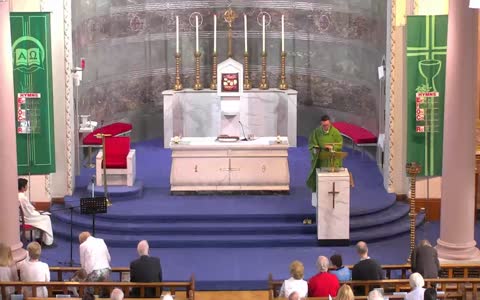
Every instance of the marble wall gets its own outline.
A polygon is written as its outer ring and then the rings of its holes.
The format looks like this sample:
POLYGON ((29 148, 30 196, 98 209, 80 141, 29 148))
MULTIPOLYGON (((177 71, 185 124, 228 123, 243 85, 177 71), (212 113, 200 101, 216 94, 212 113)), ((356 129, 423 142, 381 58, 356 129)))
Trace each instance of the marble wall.
MULTIPOLYGON (((380 63, 385 51, 386 27, 386 0, 307 0, 303 1, 281 0, 244 1, 240 0, 79 0, 72 2, 74 60, 85 56, 87 63, 83 82, 79 90, 79 100, 80 113, 90 113, 95 120, 107 122, 118 120, 134 122, 134 138, 139 139, 162 136, 162 91, 172 88, 175 74, 175 14, 180 16, 180 28, 184 86, 189 87, 193 86, 194 70, 193 52, 195 45, 195 29, 190 25, 189 16, 194 12, 202 13, 203 21, 200 30, 200 49, 202 53, 202 79, 205 86, 209 84, 211 53, 213 46, 213 13, 219 14, 218 35, 219 62, 226 58, 227 46, 227 25, 221 17, 228 6, 232 7, 238 15, 247 14, 249 31, 250 73, 254 87, 258 87, 260 71, 261 27, 257 21, 258 14, 263 11, 271 15, 272 21, 267 30, 268 74, 271 87, 277 86, 280 72, 280 17, 285 14, 285 48, 287 52, 287 77, 290 87, 299 91, 298 134, 305 135, 317 124, 321 114, 328 113, 336 120, 349 121, 366 127, 377 133, 381 106, 376 68, 380 63)), ((234 59, 243 62, 243 18, 237 18, 233 25, 233 41, 234 59)))

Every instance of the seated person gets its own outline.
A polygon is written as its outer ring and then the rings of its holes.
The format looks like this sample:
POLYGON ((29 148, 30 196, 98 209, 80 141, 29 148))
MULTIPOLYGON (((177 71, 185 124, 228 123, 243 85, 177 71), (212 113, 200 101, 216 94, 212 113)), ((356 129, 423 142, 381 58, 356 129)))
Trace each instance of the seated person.
POLYGON ((342 256, 338 254, 335 254, 330 257, 330 260, 333 265, 335 269, 330 271, 330 273, 336 275, 339 281, 346 281, 351 280, 351 272, 348 267, 343 266, 342 256))
MULTIPOLYGON (((20 275, 21 281, 26 282, 50 282, 50 274, 49 267, 46 263, 39 261, 41 253, 41 245, 37 242, 32 242, 27 245, 28 256, 26 260, 20 265, 20 275)), ((36 292, 36 297, 41 298, 48 298, 48 293, 47 289, 44 285, 43 287, 37 287, 36 292)), ((31 287, 24 287, 22 290, 25 297, 32 297, 33 295, 31 287)))
POLYGON ((42 231, 42 236, 41 240, 45 245, 49 246, 53 244, 53 232, 50 218, 49 213, 45 213, 37 211, 28 198, 26 193, 28 184, 28 180, 19 177, 18 182, 18 199, 22 210, 24 215, 25 224, 30 225, 42 231))
POLYGON ((304 265, 300 261, 296 260, 290 264, 290 271, 291 277, 283 282, 280 290, 279 297, 284 297, 288 298, 292 292, 297 292, 300 298, 305 298, 308 294, 308 286, 307 282, 303 279, 304 273, 304 265))
MULTIPOLYGON (((151 282, 162 282, 162 270, 159 258, 155 257, 149 255, 149 243, 145 240, 143 240, 138 243, 137 247, 137 251, 139 255, 139 258, 131 262, 130 267, 130 282, 142 282, 146 283, 151 282)), ((156 293, 155 288, 145 288, 144 296, 148 298, 154 298, 156 293)), ((140 288, 133 288, 131 294, 132 297, 140 297, 140 288)))
POLYGON ((337 295, 336 300, 354 300, 355 298, 352 290, 350 286, 346 284, 343 284, 338 291, 337 295))
POLYGON ((423 277, 418 273, 412 273, 409 278, 409 282, 412 290, 406 295, 405 299, 408 300, 423 300, 424 298, 424 293, 425 289, 423 287, 425 283, 423 277))
MULTIPOLYGON (((0 242, 0 282, 7 282, 18 281, 18 275, 16 266, 13 260, 12 252, 10 247, 0 242)), ((7 300, 15 291, 14 287, 6 287, 5 289, 7 300)))
POLYGON ((426 288, 424 292, 424 300, 437 300, 437 293, 435 289, 433 288, 426 288))
POLYGON ((317 261, 317 265, 319 273, 313 277, 308 281, 308 297, 329 297, 327 296, 335 297, 339 288, 339 282, 336 276, 332 274, 328 273, 329 263, 329 259, 324 256, 320 256, 317 261))

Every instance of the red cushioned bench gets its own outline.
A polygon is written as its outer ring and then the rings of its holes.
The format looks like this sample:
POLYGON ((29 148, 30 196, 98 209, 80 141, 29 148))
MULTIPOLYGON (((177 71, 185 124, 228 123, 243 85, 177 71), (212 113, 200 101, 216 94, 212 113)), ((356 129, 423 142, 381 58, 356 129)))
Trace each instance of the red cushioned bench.
POLYGON ((132 129, 132 124, 127 123, 116 122, 118 123, 113 123, 96 129, 83 138, 82 142, 84 147, 102 147, 102 139, 95 136, 98 134, 109 134, 114 137, 119 136, 126 135, 130 133, 132 129))
POLYGON ((377 142, 377 136, 376 136, 365 128, 350 123, 344 122, 333 122, 333 126, 338 129, 343 136, 348 138, 353 141, 353 146, 376 146, 377 142))

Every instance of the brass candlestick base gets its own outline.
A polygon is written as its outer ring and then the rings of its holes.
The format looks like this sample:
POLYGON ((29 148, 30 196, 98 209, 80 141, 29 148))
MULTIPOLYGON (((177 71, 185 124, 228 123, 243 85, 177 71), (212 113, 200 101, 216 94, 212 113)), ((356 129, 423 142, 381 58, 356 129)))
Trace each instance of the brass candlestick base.
POLYGON ((215 51, 212 56, 212 77, 210 85, 210 89, 212 90, 216 90, 217 88, 217 54, 215 51))
POLYGON ((243 88, 244 90, 248 90, 252 89, 252 86, 249 77, 249 56, 248 52, 245 52, 244 55, 244 75, 243 88))
POLYGON ((183 88, 183 87, 180 76, 180 69, 181 57, 180 53, 176 53, 175 57, 176 61, 176 70, 175 81, 174 90, 177 91, 182 90, 183 88))
POLYGON ((268 53, 264 52, 262 54, 262 67, 261 80, 259 88, 263 90, 269 89, 267 77, 266 68, 266 62, 267 54, 268 53))
POLYGON ((286 70, 285 72, 286 64, 286 56, 287 56, 286 52, 283 51, 281 54, 281 73, 279 87, 280 90, 286 90, 288 89, 288 85, 286 82, 286 70))
POLYGON ((195 78, 195 83, 193 89, 195 90, 199 90, 203 89, 203 86, 200 80, 200 61, 201 53, 199 52, 195 52, 196 69, 195 78))
POLYGON ((415 207, 416 189, 416 177, 421 171, 421 167, 418 163, 414 162, 406 163, 406 168, 407 174, 410 178, 410 210, 409 214, 410 220, 410 254, 407 260, 409 263, 415 248, 416 230, 416 211, 415 207))

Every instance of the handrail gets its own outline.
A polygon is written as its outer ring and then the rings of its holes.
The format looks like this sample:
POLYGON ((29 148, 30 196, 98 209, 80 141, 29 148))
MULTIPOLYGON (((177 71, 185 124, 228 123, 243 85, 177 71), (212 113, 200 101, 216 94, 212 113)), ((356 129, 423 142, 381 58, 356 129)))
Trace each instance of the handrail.
POLYGON ((110 293, 113 288, 121 288, 126 295, 128 295, 131 288, 139 288, 141 297, 145 297, 145 288, 155 288, 155 293, 156 297, 160 297, 160 291, 164 289, 168 290, 173 295, 175 295, 176 291, 185 290, 187 299, 191 300, 195 300, 195 279, 193 273, 189 281, 141 283, 137 282, 120 282, 116 281, 108 282, 71 282, 67 281, 35 282, 0 282, 0 291, 3 299, 7 299, 6 294, 6 287, 14 287, 16 293, 21 293, 22 287, 28 287, 32 288, 32 297, 36 297, 37 293, 36 287, 46 287, 48 292, 48 296, 52 298, 54 290, 59 290, 68 295, 69 288, 77 288, 81 298, 83 296, 85 288, 93 288, 96 294, 102 289, 106 289, 110 293))

